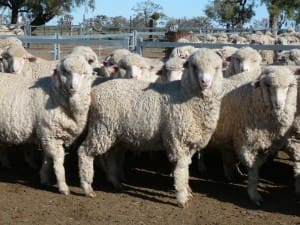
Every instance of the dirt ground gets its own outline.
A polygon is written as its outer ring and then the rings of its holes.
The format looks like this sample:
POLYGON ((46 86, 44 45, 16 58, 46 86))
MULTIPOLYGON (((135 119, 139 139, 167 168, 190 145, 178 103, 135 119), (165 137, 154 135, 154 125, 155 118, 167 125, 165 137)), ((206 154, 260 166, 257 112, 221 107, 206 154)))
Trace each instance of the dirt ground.
POLYGON ((206 157, 209 175, 205 178, 201 178, 198 173, 194 161, 190 169, 190 185, 193 190, 194 197, 189 203, 189 207, 184 209, 177 207, 173 186, 173 180, 170 174, 171 166, 164 156, 156 157, 150 157, 146 155, 127 157, 125 168, 128 181, 124 183, 125 189, 121 192, 115 192, 106 180, 104 174, 97 168, 93 185, 97 195, 94 199, 83 196, 83 192, 80 188, 77 167, 77 159, 73 152, 67 155, 65 164, 67 176, 67 181, 71 189, 71 195, 65 196, 58 193, 56 187, 45 187, 39 184, 39 178, 38 171, 31 169, 25 164, 21 150, 13 148, 9 156, 13 166, 12 170, 1 168, 0 173, 0 225, 13 224, 47 225, 60 224, 91 224, 104 225, 108 224, 137 225, 160 224, 171 225, 192 224, 190 225, 205 224, 276 224, 280 225, 289 224, 300 225, 300 205, 295 198, 293 184, 293 173, 291 162, 284 156, 276 159, 265 164, 261 171, 260 190, 265 200, 262 206, 258 207, 249 201, 246 190, 246 176, 241 177, 237 182, 228 183, 223 177, 221 158, 216 154, 211 154, 206 157))

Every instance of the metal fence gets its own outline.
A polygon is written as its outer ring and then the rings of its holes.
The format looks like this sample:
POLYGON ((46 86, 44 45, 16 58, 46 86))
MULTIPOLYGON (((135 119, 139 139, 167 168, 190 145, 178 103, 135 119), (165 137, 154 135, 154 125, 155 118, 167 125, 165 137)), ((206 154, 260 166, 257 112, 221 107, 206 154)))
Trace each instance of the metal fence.
MULTIPOLYGON (((57 33, 53 35, 47 35, 31 36, 27 35, 21 36, 15 36, 24 42, 26 47, 26 45, 30 46, 30 44, 44 44, 51 45, 53 57, 53 59, 60 59, 61 55, 61 45, 71 44, 76 45, 97 45, 103 47, 107 46, 109 48, 113 47, 116 48, 125 48, 142 55, 145 49, 162 48, 160 49, 172 48, 187 45, 186 43, 172 42, 166 41, 164 32, 140 32, 134 31, 130 33, 102 34, 64 36, 57 33), (151 36, 151 39, 148 38, 151 36)), ((300 49, 300 45, 269 45, 247 44, 237 44, 199 43, 188 43, 188 44, 198 48, 221 48, 224 46, 230 46, 238 48, 249 46, 255 49, 260 50, 270 50, 277 51, 288 50, 297 48, 300 49)), ((0 36, 0 38, 4 38, 4 36, 0 36)))

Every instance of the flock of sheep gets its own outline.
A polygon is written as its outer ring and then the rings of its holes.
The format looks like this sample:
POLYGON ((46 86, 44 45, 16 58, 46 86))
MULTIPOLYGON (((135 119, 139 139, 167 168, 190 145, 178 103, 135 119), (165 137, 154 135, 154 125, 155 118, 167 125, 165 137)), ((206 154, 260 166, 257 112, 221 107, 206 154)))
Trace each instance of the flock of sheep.
POLYGON ((236 164, 241 162, 248 168, 248 193, 251 200, 259 206, 263 200, 257 190, 260 168, 267 159, 274 156, 280 150, 285 150, 294 161, 295 187, 296 194, 300 195, 300 150, 299 146, 300 122, 300 99, 298 95, 297 76, 299 71, 295 65, 262 65, 262 55, 250 47, 237 49, 230 47, 219 49, 194 48, 188 44, 174 49, 169 57, 165 59, 146 58, 125 49, 117 49, 100 61, 94 51, 86 46, 77 46, 60 61, 50 61, 31 55, 23 46, 21 41, 12 37, 0 40, 1 53, 0 96, 0 161, 3 167, 10 167, 6 146, 28 144, 35 146, 25 150, 25 160, 33 167, 39 166, 33 159, 34 149, 42 149, 43 155, 40 177, 42 184, 50 184, 50 171, 54 169, 59 191, 66 195, 70 193, 65 177, 64 160, 65 148, 78 152, 79 170, 81 185, 86 195, 92 197, 96 196, 92 186, 94 171, 94 158, 99 159, 108 179, 116 189, 122 187, 124 155, 125 151, 165 151, 174 168, 173 172, 177 203, 181 207, 186 207, 193 193, 189 185, 189 168, 193 155, 197 154, 199 171, 205 174, 206 170, 202 152, 203 148, 221 150, 225 177, 232 179, 237 169, 236 164))

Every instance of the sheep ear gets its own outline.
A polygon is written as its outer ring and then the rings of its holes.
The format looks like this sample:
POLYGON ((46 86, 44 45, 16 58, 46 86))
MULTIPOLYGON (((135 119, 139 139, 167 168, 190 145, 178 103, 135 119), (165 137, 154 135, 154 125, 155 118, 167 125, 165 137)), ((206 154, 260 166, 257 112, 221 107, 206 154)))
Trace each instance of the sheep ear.
POLYGON ((300 67, 296 69, 294 73, 294 75, 300 75, 300 67))
POLYGON ((115 73, 119 70, 119 67, 115 65, 116 66, 112 66, 111 69, 111 75, 115 73))
POLYGON ((54 69, 52 72, 51 76, 54 77, 56 77, 57 73, 57 69, 54 69))
POLYGON ((183 66, 184 68, 188 68, 188 61, 184 62, 183 66))
POLYGON ((228 58, 227 56, 225 60, 229 62, 231 61, 232 57, 233 56, 228 56, 228 58))
POLYGON ((36 62, 37 60, 38 59, 34 56, 30 55, 25 58, 27 58, 29 62, 36 62))

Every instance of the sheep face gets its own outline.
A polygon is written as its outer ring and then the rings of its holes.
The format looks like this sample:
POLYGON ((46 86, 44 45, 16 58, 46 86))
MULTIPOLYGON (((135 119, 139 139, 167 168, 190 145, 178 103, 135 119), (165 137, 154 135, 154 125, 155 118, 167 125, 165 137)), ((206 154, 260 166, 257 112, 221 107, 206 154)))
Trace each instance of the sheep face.
POLYGON ((182 70, 175 70, 167 71, 167 80, 170 81, 181 80, 181 78, 183 74, 183 67, 182 70))
POLYGON ((27 62, 34 62, 36 61, 36 57, 33 56, 26 51, 23 47, 18 46, 14 46, 9 48, 2 53, 2 57, 3 67, 4 71, 8 73, 19 74, 23 71, 24 64, 27 62))
POLYGON ((221 59, 214 51, 206 49, 201 49, 192 54, 188 60, 189 68, 189 73, 196 78, 202 90, 209 89, 212 85, 214 78, 220 74, 222 74, 222 61, 221 59))
POLYGON ((261 56, 260 55, 256 50, 249 48, 239 49, 234 55, 233 53, 232 60, 231 58, 233 65, 235 74, 236 73, 247 72, 251 72, 251 71, 259 66, 262 60, 261 56))
POLYGON ((23 58, 19 57, 12 57, 11 55, 7 54, 3 53, 5 54, 2 54, 2 59, 4 71, 8 73, 19 74, 20 74, 24 65, 25 61, 23 58))
POLYGON ((276 113, 274 114, 279 114, 284 110, 286 106, 287 98, 289 91, 291 87, 295 86, 296 82, 294 76, 289 76, 285 76, 278 74, 276 70, 267 70, 267 72, 262 74, 260 78, 260 85, 262 88, 262 92, 264 100, 264 102, 276 113))
POLYGON ((137 80, 141 79, 143 72, 143 68, 135 65, 133 65, 131 66, 126 69, 126 73, 125 77, 128 78, 136 79, 137 80))
POLYGON ((85 77, 93 76, 92 75, 93 69, 83 57, 78 55, 70 55, 65 58, 66 59, 61 60, 57 67, 56 73, 58 77, 58 82, 61 88, 65 90, 71 95, 78 93, 81 88, 84 79, 90 79, 85 77))

